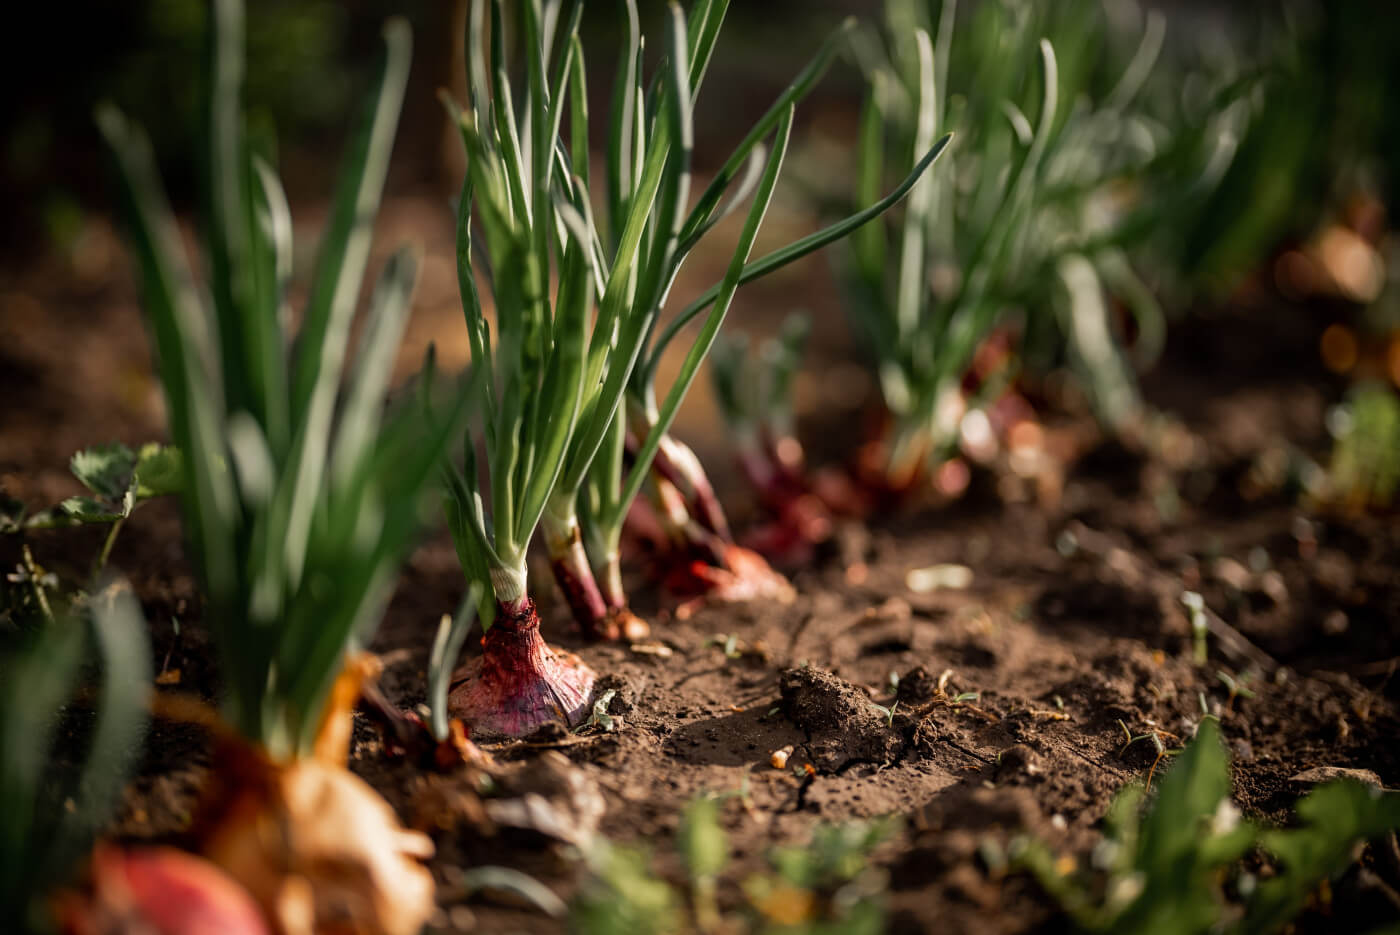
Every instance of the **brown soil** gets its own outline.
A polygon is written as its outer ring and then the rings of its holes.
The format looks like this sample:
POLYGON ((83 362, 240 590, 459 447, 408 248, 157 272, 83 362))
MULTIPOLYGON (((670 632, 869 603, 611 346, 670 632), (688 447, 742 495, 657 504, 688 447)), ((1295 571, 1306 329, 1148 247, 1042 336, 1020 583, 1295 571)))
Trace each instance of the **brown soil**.
MULTIPOLYGON (((877 855, 889 871, 892 931, 1017 932, 1063 929, 1049 902, 1027 878, 990 872, 978 848, 1026 829, 1062 849, 1084 853, 1114 792, 1152 767, 1156 750, 1124 738, 1155 730, 1176 747, 1206 706, 1219 715, 1233 757, 1237 801, 1249 814, 1279 822, 1306 787, 1291 778, 1319 765, 1373 770, 1386 786, 1400 785, 1400 527, 1391 516, 1313 516, 1281 493, 1245 497, 1249 466, 1260 451, 1284 441, 1320 451, 1324 406, 1339 394, 1313 364, 1317 321, 1246 308, 1176 330, 1167 360, 1147 383, 1149 399, 1184 419, 1206 451, 1194 468, 1175 472, 1116 443, 1100 443, 1073 468, 1053 509, 985 476, 959 504, 845 526, 817 563, 792 571, 798 598, 788 606, 706 607, 680 621, 634 568, 633 597, 669 656, 581 643, 542 563, 531 570, 547 638, 580 654, 613 687, 617 730, 551 734, 487 748, 503 766, 490 794, 480 798, 476 773, 434 777, 387 757, 374 731, 361 724, 353 764, 412 822, 435 834, 444 926, 491 932, 556 932, 560 925, 497 894, 461 901, 461 869, 488 862, 522 868, 568 898, 581 872, 566 844, 585 845, 590 832, 654 848, 660 873, 678 873, 671 847, 682 807, 696 793, 748 790, 721 811, 735 853, 732 880, 760 866, 771 845, 805 841, 815 823, 895 813, 906 829, 877 855), (1191 662, 1191 632, 1178 598, 1185 587, 1202 591, 1208 606, 1265 656, 1273 673, 1247 683, 1253 697, 1232 697, 1219 673, 1240 674, 1249 652, 1214 638, 1208 666, 1191 662), (951 561, 971 567, 969 588, 916 594, 905 585, 908 570, 951 561), (771 753, 793 746, 787 769, 773 768, 771 753), (1164 476, 1179 495, 1174 508, 1163 505, 1164 476)), ((159 435, 160 414, 129 279, 119 271, 88 284, 43 269, 5 277, 0 335, 0 384, 7 398, 0 442, 0 483, 36 509, 74 491, 64 463, 74 448, 115 438, 133 444, 159 435)), ((143 508, 124 530, 113 562, 131 578, 151 622, 155 661, 179 689, 214 697, 218 687, 171 504, 143 508)), ((437 534, 412 556, 374 648, 386 657, 385 693, 404 707, 422 702, 427 649, 439 616, 454 609, 464 587, 449 541, 437 534)), ((198 731, 157 723, 115 831, 137 839, 176 835, 185 827, 208 754, 198 731)), ((79 577, 99 547, 101 532, 76 530, 30 535, 37 560, 62 574, 79 577)), ((1374 901, 1338 899, 1305 919, 1307 932, 1362 931, 1378 921, 1374 901)), ((717 429, 691 414, 680 428, 737 501, 717 429)), ((432 283, 411 335, 449 327, 432 283)), ((807 413, 804 421, 854 445, 849 421, 807 413)), ((808 306, 827 311, 833 299, 816 276, 808 306)), ((19 543, 0 540, 0 560, 13 567, 19 543)), ((757 290, 742 298, 755 311, 774 295, 757 290)), ((836 346, 818 334, 818 354, 836 346)))

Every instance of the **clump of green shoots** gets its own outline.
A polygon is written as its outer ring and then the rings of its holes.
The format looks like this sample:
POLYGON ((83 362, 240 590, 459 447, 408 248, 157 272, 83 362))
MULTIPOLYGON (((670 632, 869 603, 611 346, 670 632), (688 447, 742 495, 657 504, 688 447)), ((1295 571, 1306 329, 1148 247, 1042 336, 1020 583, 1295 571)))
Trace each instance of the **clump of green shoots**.
POLYGON ((885 37, 865 32, 859 49, 872 85, 860 124, 857 196, 876 190, 892 167, 898 170, 943 128, 959 132, 950 170, 922 181, 901 216, 888 225, 870 225, 852 238, 847 278, 853 322, 869 347, 888 417, 885 433, 867 453, 863 473, 868 483, 902 492, 959 449, 981 460, 1029 409, 1009 390, 1022 365, 1043 366, 1066 358, 1081 376, 1098 414, 1108 425, 1122 425, 1139 407, 1131 366, 1110 296, 1123 302, 1135 325, 1137 359, 1148 362, 1159 350, 1163 328, 1159 305, 1131 267, 1124 246, 1145 227, 1131 187, 1168 143, 1153 137, 1134 111, 1134 102, 1162 46, 1163 19, 1149 12, 1137 48, 1106 87, 1097 72, 1109 44, 1101 11, 1090 2, 1050 5, 1015 2, 977 5, 961 11, 954 1, 888 0, 885 37))
POLYGON ((248 141, 242 108, 244 17, 238 0, 217 0, 211 7, 202 175, 205 214, 201 242, 209 280, 200 285, 189 267, 145 135, 107 105, 97 119, 118 166, 173 442, 181 453, 179 486, 189 555, 204 591, 203 621, 215 641, 224 688, 220 717, 211 723, 219 741, 194 834, 202 852, 240 881, 282 928, 282 913, 349 913, 365 931, 415 932, 431 907, 432 879, 416 860, 432 848, 427 839, 401 829, 386 803, 347 770, 349 709, 372 665, 347 660, 374 633, 401 561, 424 520, 422 497, 465 405, 462 398, 447 419, 433 424, 415 404, 384 413, 385 398, 418 267, 415 252, 404 248, 391 258, 374 290, 353 364, 348 361, 350 335, 408 73, 411 41, 406 23, 393 20, 384 31, 387 54, 363 123, 342 172, 298 332, 289 331, 288 297, 293 258, 293 229, 286 199, 272 165, 248 141), (309 866, 360 867, 364 872, 314 878, 315 906, 292 905, 279 897, 286 874, 309 866), (275 841, 257 832, 264 820, 290 830, 275 841))
POLYGON ((1024 839, 1013 843, 1013 855, 1063 907, 1080 931, 1171 935, 1226 932, 1241 935, 1279 931, 1300 913, 1309 895, 1321 883, 1345 870, 1353 861, 1357 844, 1400 828, 1400 796, 1345 779, 1319 786, 1297 803, 1298 826, 1285 829, 1264 829, 1243 818, 1231 801, 1228 762, 1216 719, 1207 716, 1160 784, 1157 798, 1148 806, 1144 787, 1134 783, 1118 795, 1105 818, 1105 835, 1087 867, 1067 870, 1041 842, 1024 839), (1243 868, 1242 859, 1257 846, 1266 856, 1274 875, 1262 879, 1243 868), (1240 902, 1226 901, 1226 881, 1240 902))
MULTIPOLYGON (((582 4, 532 1, 521 5, 525 87, 512 86, 506 57, 504 5, 477 1, 470 10, 468 44, 469 108, 457 116, 469 162, 458 215, 458 275, 473 357, 471 381, 478 408, 486 478, 479 477, 477 438, 465 439, 463 468, 451 470, 447 512, 462 568, 483 590, 484 651, 452 693, 451 707, 471 725, 518 736, 554 719, 574 724, 587 713, 592 674, 577 660, 545 646, 527 584, 526 550, 540 526, 557 580, 586 636, 594 638, 636 637, 646 626, 628 613, 617 561, 622 522, 739 286, 827 244, 887 209, 905 193, 912 181, 860 214, 754 262, 748 259, 781 170, 795 107, 834 56, 844 31, 832 40, 746 136, 693 209, 689 205, 694 103, 727 10, 726 0, 704 0, 686 14, 674 3, 668 9, 663 56, 649 85, 644 80, 635 3, 627 2, 628 44, 611 110, 604 228, 594 221, 585 58, 578 28, 582 4), (706 231, 752 195, 752 202, 726 277, 674 319, 681 324, 705 313, 704 325, 676 384, 637 440, 630 473, 625 476, 628 407, 636 387, 650 387, 656 355, 677 333, 653 334, 680 264, 706 231), (487 268, 496 330, 494 341, 475 273, 487 268)), ((914 178, 933 160, 936 150, 919 163, 914 178)))
MULTIPOLYGON (((687 588, 736 599, 785 597, 791 588, 755 553, 736 545, 723 509, 697 456, 669 432, 680 406, 711 349, 737 289, 846 236, 875 219, 903 199, 948 143, 930 140, 906 177, 884 197, 872 192, 860 210, 826 228, 752 261, 749 257, 782 168, 794 107, 812 90, 854 30, 849 21, 840 27, 744 137, 687 214, 685 194, 689 188, 689 157, 667 165, 660 208, 645 223, 647 249, 637 260, 639 284, 627 304, 636 331, 622 331, 636 362, 627 374, 625 400, 616 412, 596 455, 581 473, 570 469, 558 495, 561 502, 574 504, 581 519, 577 524, 563 510, 546 516, 547 540, 572 542, 579 529, 589 564, 610 614, 631 620, 621 580, 619 551, 622 532, 636 498, 645 489, 672 565, 687 588), (689 252, 718 222, 752 196, 751 205, 724 279, 672 313, 671 285, 689 252), (698 318, 701 324, 670 387, 660 394, 656 384, 659 365, 669 346, 698 318), (771 152, 761 144, 772 136, 771 152)), ((633 26, 615 94, 614 122, 608 142, 610 239, 618 251, 626 244, 620 219, 647 193, 640 141, 645 141, 648 158, 668 142, 659 116, 667 111, 664 82, 658 99, 644 88, 640 40, 633 26), (617 106, 634 98, 638 104, 630 110, 617 106)), ((698 93, 728 5, 724 0, 699 3, 690 13, 686 119, 698 93)))
MULTIPOLYGON (((381 411, 418 268, 415 252, 404 248, 389 262, 372 296, 369 314, 344 397, 337 391, 345 370, 350 332, 406 77, 409 43, 406 27, 396 23, 386 32, 390 53, 369 123, 358 137, 343 176, 298 335, 288 335, 286 297, 292 270, 292 226, 284 195, 272 166, 245 141, 237 82, 241 69, 240 36, 222 35, 217 49, 205 180, 208 214, 204 240, 212 280, 201 289, 186 262, 144 135, 112 108, 101 109, 98 122, 116 157, 133 224, 133 244, 142 269, 145 301, 181 468, 180 487, 189 543, 206 594, 205 618, 218 643, 228 689, 225 711, 229 723, 278 758, 308 752, 347 643, 367 638, 386 599, 394 568, 419 527, 418 494, 445 442, 446 428, 432 429, 412 406, 385 420, 381 411)), ((227 2, 219 15, 242 19, 227 2)))

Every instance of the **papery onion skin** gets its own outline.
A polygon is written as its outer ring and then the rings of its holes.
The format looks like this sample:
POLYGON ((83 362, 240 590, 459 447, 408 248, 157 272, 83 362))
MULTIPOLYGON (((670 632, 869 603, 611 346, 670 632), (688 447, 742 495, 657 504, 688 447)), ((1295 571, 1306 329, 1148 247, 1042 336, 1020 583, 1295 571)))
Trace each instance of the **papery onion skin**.
POLYGON ((285 764, 273 761, 256 748, 229 737, 216 746, 209 785, 193 830, 200 852, 248 889, 281 935, 316 935, 327 932, 352 932, 361 935, 417 935, 435 907, 433 878, 422 862, 434 853, 428 836, 403 828, 391 807, 371 786, 340 764, 315 758, 299 758, 285 764))

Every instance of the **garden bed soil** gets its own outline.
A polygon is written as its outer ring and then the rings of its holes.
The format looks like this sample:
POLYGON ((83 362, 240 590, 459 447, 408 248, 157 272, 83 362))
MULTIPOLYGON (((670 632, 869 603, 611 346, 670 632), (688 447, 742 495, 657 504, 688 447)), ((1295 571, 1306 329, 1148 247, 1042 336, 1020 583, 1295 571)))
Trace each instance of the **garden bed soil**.
MULTIPOLYGON (((1147 381, 1148 400, 1180 417, 1203 455, 1182 471, 1109 440, 1091 444, 1050 503, 1004 478, 980 475, 963 501, 841 526, 816 563, 792 572, 797 598, 789 605, 706 606, 678 620, 633 563, 635 608, 653 622, 650 646, 586 645, 573 633, 543 564, 531 568, 547 639, 580 654, 614 691, 615 730, 554 731, 517 743, 482 742, 497 762, 494 794, 481 798, 478 770, 435 776, 390 757, 369 723, 360 723, 352 766, 437 842, 442 927, 492 932, 555 932, 561 925, 497 892, 464 899, 461 870, 484 862, 521 868, 567 899, 582 872, 567 843, 583 845, 591 832, 654 850, 658 872, 680 876, 673 845, 683 805, 699 792, 737 792, 720 810, 735 855, 725 879, 741 881, 774 845, 805 842, 816 824, 896 814, 904 826, 874 857, 888 872, 892 931, 1017 932, 1062 929, 1050 902, 1028 878, 990 868, 983 847, 1028 832, 1083 858, 1114 792, 1153 769, 1155 745, 1126 739, 1157 730, 1168 749, 1181 745, 1206 707, 1219 716, 1232 757, 1236 801, 1248 815, 1283 822, 1308 784, 1294 777, 1321 766, 1372 770, 1386 786, 1400 785, 1400 527, 1392 516, 1317 515, 1284 494, 1251 486, 1251 467, 1266 449, 1284 442, 1325 451, 1324 409, 1339 391, 1314 364, 1317 323, 1305 315, 1279 316, 1266 302, 1177 328, 1165 361, 1147 381), (1212 636, 1209 664, 1192 662, 1193 636, 1179 596, 1194 588, 1237 641, 1212 636), (972 569, 969 587, 918 593, 906 586, 908 571, 947 562, 972 569), (1233 696, 1225 676, 1238 677, 1255 660, 1266 668, 1233 696), (791 746, 787 767, 773 768, 771 754, 791 746)), ((7 398, 0 475, 9 492, 36 508, 74 491, 64 477, 65 456, 85 444, 159 436, 132 284, 121 276, 87 294, 75 285, 46 293, 31 275, 8 281, 0 385, 7 398), (19 295, 35 297, 24 318, 11 314, 19 295)), ((143 507, 124 530, 113 561, 130 578, 147 614, 163 690, 216 696, 218 685, 171 503, 143 507)), ((438 534, 412 555, 373 648, 385 658, 384 692, 405 708, 422 702, 428 646, 440 615, 455 608, 464 587, 449 540, 438 534)), ((156 723, 114 832, 130 839, 178 836, 188 822, 208 752, 195 728, 156 723)), ((1363 931, 1395 909, 1352 877, 1304 918, 1302 931, 1363 931)), ((64 575, 79 576, 100 547, 101 531, 76 529, 28 536, 37 560, 64 575)), ((691 414, 680 426, 737 501, 718 428, 691 414)), ((845 439, 814 450, 820 460, 843 454, 851 421, 804 412, 808 437, 845 439)), ((1093 435, 1083 416, 1062 416, 1056 430, 1093 435)), ((13 538, 0 542, 7 568, 19 560, 13 538)), ((819 357, 834 346, 817 335, 819 357)))

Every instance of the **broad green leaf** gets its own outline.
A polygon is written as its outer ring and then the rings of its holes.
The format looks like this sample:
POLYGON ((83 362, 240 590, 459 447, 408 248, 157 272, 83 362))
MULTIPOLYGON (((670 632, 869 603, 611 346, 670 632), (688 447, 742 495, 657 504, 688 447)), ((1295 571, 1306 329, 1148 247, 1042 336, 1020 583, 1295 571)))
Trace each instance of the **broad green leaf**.
POLYGON ((1241 929, 1244 933, 1265 933, 1277 931, 1294 919, 1317 886, 1350 866, 1355 858, 1355 848, 1361 842, 1400 830, 1400 793, 1379 790, 1352 780, 1342 780, 1317 787, 1296 804, 1299 827, 1264 832, 1260 844, 1282 867, 1277 874, 1261 882, 1247 904, 1247 913, 1241 929))
POLYGON ((177 448, 156 443, 147 443, 138 451, 134 475, 134 492, 136 500, 140 501, 182 492, 183 488, 184 468, 182 456, 177 448))

